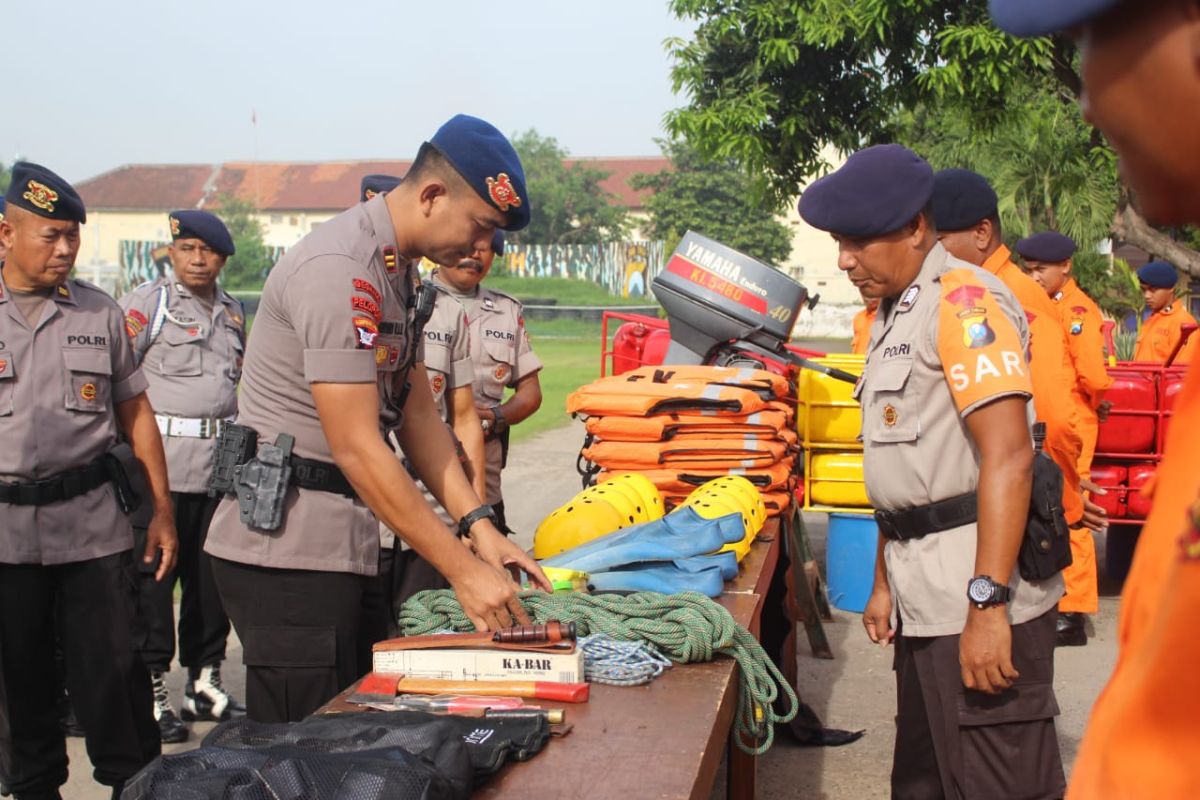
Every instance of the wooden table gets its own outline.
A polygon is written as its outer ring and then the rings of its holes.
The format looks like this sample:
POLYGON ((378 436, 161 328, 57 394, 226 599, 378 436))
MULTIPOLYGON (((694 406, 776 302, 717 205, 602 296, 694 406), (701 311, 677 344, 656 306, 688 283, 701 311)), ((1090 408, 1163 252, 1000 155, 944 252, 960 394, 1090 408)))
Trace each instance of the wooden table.
MULTIPOLYGON (((534 704, 566 708, 571 731, 564 737, 554 737, 532 761, 510 764, 473 795, 482 798, 709 798, 723 752, 728 753, 727 795, 731 798, 754 798, 756 758, 739 751, 730 738, 737 702, 737 669, 734 660, 720 656, 715 662, 673 666, 649 685, 634 687, 592 686, 588 704, 555 704, 538 701, 534 704)), ((781 539, 777 518, 770 519, 744 560, 738 578, 727 583, 720 602, 736 620, 757 636, 764 598, 780 556, 781 539)), ((324 707, 321 711, 361 710, 345 702, 353 686, 324 707)))

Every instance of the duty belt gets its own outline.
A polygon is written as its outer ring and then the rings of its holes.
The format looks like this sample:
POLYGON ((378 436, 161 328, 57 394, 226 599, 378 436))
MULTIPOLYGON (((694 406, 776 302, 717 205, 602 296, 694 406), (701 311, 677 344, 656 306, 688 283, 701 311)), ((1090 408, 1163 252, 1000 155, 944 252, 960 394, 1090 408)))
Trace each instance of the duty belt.
POLYGON ((161 436, 169 437, 208 439, 216 437, 225 421, 219 418, 190 418, 158 414, 155 416, 161 436))
POLYGON ((293 455, 289 458, 292 470, 288 483, 300 488, 340 494, 350 498, 357 498, 356 492, 339 468, 334 463, 300 457, 293 455))
POLYGON ((922 506, 896 511, 875 510, 874 516, 882 535, 893 542, 920 538, 926 535, 952 529, 975 522, 978 516, 976 492, 966 494, 922 506))
POLYGON ((39 506, 74 498, 93 490, 110 481, 111 477, 106 455, 83 467, 67 470, 50 477, 27 483, 10 483, 0 482, 0 503, 39 506))

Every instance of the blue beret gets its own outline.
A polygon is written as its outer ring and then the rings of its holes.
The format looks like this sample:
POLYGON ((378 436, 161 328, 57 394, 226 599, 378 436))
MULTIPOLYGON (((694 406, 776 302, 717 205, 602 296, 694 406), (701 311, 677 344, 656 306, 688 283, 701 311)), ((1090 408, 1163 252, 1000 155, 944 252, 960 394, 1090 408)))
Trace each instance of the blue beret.
POLYGON ((1042 36, 1067 30, 1084 23, 1116 6, 1121 0, 989 0, 989 10, 997 27, 1015 36, 1024 37, 1042 36))
POLYGON ((834 172, 812 183, 803 193, 798 205, 799 214, 809 224, 818 229, 849 236, 878 236, 897 230, 917 216, 929 202, 933 186, 933 170, 927 162, 905 147, 894 144, 872 146, 852 154, 843 166, 834 172))
POLYGON ((1077 248, 1075 241, 1069 237, 1054 231, 1044 231, 1022 239, 1017 242, 1016 249, 1019 255, 1026 259, 1042 262, 1061 262, 1071 258, 1077 248))
POLYGON ((998 207, 997 195, 985 177, 975 172, 964 169, 944 169, 934 174, 934 186, 932 196, 932 204, 935 226, 940 231, 958 231, 970 228, 982 220, 996 215, 998 207))
POLYGON ((73 187, 65 180, 47 168, 30 162, 18 161, 11 167, 11 181, 5 197, 8 205, 24 209, 43 218, 71 221, 82 223, 86 222, 86 213, 83 201, 73 187))
POLYGON ((173 240, 194 238, 202 241, 219 254, 228 257, 234 255, 235 251, 233 240, 225 224, 216 216, 210 212, 198 210, 177 210, 168 215, 173 240))
POLYGON ((501 227, 511 231, 520 230, 529 224, 531 211, 526 189, 525 176, 518 154, 503 133, 486 121, 460 113, 448 121, 436 132, 429 142, 457 171, 485 201, 507 215, 506 223, 501 227))
POLYGON ((1178 273, 1173 265, 1165 261, 1151 261, 1136 271, 1140 283, 1155 288, 1173 288, 1178 280, 1178 273))
POLYGON ((398 177, 382 174, 368 174, 361 179, 360 186, 360 202, 364 202, 381 193, 385 193, 395 188, 402 181, 398 177))
POLYGON ((498 256, 503 255, 505 247, 505 239, 503 231, 499 230, 496 230, 493 235, 492 242, 492 251, 498 256))

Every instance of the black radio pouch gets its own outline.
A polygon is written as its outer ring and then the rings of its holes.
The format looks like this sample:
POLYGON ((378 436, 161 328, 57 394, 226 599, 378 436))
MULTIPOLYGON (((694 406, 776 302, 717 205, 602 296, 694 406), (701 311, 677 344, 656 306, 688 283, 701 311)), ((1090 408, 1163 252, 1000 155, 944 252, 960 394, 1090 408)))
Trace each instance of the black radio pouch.
POLYGON ((1040 431, 1035 429, 1036 452, 1034 460, 1029 512, 1024 536, 1018 556, 1018 568, 1023 579, 1033 582, 1049 579, 1072 563, 1069 532, 1062 503, 1064 482, 1061 470, 1041 449, 1040 431))

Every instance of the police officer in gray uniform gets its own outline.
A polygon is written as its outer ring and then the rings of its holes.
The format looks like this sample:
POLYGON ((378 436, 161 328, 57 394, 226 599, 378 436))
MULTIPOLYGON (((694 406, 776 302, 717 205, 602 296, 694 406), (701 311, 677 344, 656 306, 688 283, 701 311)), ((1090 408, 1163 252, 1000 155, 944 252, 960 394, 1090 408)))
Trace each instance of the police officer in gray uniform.
POLYGON ((507 459, 510 426, 522 422, 537 411, 543 400, 538 374, 543 366, 531 347, 520 302, 505 293, 481 285, 489 273, 495 257, 503 254, 504 240, 502 232, 497 231, 489 246, 450 266, 439 267, 432 275, 432 281, 444 288, 465 307, 470 331, 471 356, 475 371, 474 387, 476 407, 484 432, 487 470, 486 485, 486 501, 495 510, 502 531, 508 533, 502 490, 501 473, 507 459), (512 396, 505 398, 506 389, 514 389, 512 396))
POLYGON ((134 651, 132 636, 136 561, 149 564, 161 553, 156 577, 160 579, 174 567, 176 542, 163 450, 141 372, 127 343, 120 307, 98 287, 68 277, 79 249, 79 228, 87 216, 81 199, 68 183, 44 167, 20 161, 14 165, 0 237, 7 250, 0 281, 0 674, 6 689, 12 742, 11 788, 17 798, 56 798, 67 777, 66 749, 57 709, 62 687, 53 661, 56 624, 60 626, 67 662, 67 687, 86 735, 95 778, 119 794, 125 781, 160 752, 159 733, 152 715, 149 676, 134 651), (153 506, 144 550, 135 554, 128 512, 135 508, 128 475, 140 465, 152 495, 140 500, 153 506))
POLYGON ((528 223, 529 206, 520 161, 504 135, 483 120, 460 115, 447 122, 421 150, 402 184, 329 220, 290 249, 268 276, 248 344, 237 424, 222 428, 212 486, 227 493, 216 511, 206 545, 223 602, 245 648, 248 716, 259 721, 291 721, 306 716, 358 677, 358 640, 364 579, 377 573, 379 562, 379 519, 397 532, 448 579, 469 618, 483 631, 528 621, 505 567, 516 564, 550 588, 537 563, 501 535, 469 484, 430 394, 419 342, 412 335, 415 258, 454 261, 487 244, 496 227, 519 229, 528 223), (426 503, 384 438, 392 429, 412 467, 470 539, 470 550, 457 540, 426 503))
POLYGON ((170 703, 164 677, 175 654, 174 586, 177 575, 181 586, 179 629, 179 662, 189 671, 181 711, 184 720, 222 720, 245 713, 245 707, 224 689, 220 670, 230 626, 220 601, 203 544, 218 499, 208 496, 207 485, 212 468, 215 442, 221 425, 236 416, 237 386, 245 350, 244 313, 241 303, 216 285, 218 276, 235 249, 229 230, 216 215, 200 210, 179 210, 167 216, 172 238, 170 253, 173 273, 139 286, 121 299, 129 341, 149 383, 148 395, 153 406, 166 453, 180 548, 176 571, 160 582, 143 575, 139 607, 140 653, 151 674, 156 716, 163 742, 183 742, 189 734, 170 703))

